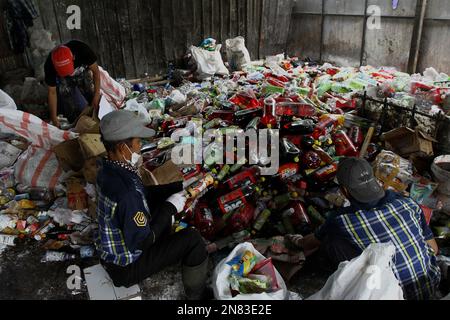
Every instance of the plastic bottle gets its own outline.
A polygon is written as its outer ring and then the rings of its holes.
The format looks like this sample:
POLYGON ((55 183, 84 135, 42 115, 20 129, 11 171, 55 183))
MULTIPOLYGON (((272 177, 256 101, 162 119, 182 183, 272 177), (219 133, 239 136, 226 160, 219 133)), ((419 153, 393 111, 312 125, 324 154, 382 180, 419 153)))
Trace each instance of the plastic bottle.
POLYGON ((287 193, 274 197, 273 202, 274 206, 278 209, 282 209, 286 207, 292 200, 298 200, 299 198, 299 194, 296 192, 290 192, 288 193, 287 193))
POLYGON ((325 136, 331 133, 337 126, 342 125, 344 124, 345 120, 345 118, 341 115, 326 115, 322 116, 314 131, 312 135, 313 138, 317 140, 318 139, 322 136, 325 136))
POLYGON ((226 164, 225 164, 221 169, 219 173, 216 178, 217 181, 219 182, 223 181, 225 177, 229 174, 231 167, 230 165, 226 164))
POLYGON ((364 135, 362 129, 358 126, 352 126, 349 133, 349 136, 354 145, 357 149, 360 149, 364 141, 364 135))
POLYGON ((250 121, 246 128, 247 131, 252 130, 253 130, 257 131, 261 122, 261 117, 255 117, 254 119, 250 121))
POLYGON ((249 122, 256 117, 260 117, 262 114, 262 109, 260 108, 252 108, 254 109, 250 109, 240 110, 235 113, 234 118, 235 123, 241 125, 245 124, 249 122))
POLYGON ((198 181, 189 187, 187 191, 190 198, 195 198, 209 187, 214 184, 214 179, 212 175, 208 174, 202 179, 198 181))
POLYGON ((266 128, 272 129, 276 129, 278 125, 278 122, 276 116, 276 102, 274 98, 268 98, 264 100, 264 114, 261 120, 261 125, 266 128))
POLYGON ((311 134, 314 132, 315 124, 313 120, 307 119, 305 120, 301 120, 293 122, 291 122, 283 126, 284 131, 288 133, 293 134, 304 135, 311 134))
POLYGON ((282 213, 282 219, 283 225, 287 234, 294 234, 295 232, 294 227, 292 221, 292 217, 295 212, 295 211, 293 208, 289 208, 282 213))
POLYGON ((289 139, 285 138, 283 138, 281 144, 281 150, 283 158, 288 161, 291 162, 299 163, 300 161, 301 154, 301 150, 292 143, 289 139))
POLYGON ((326 222, 325 218, 312 206, 309 206, 308 208, 308 212, 309 216, 313 219, 316 224, 321 225, 325 223, 326 222))
POLYGON ((17 236, 9 235, 0 234, 0 246, 2 245, 11 246, 15 246, 17 238, 17 236))
POLYGON ((268 209, 266 209, 262 211, 258 218, 253 225, 253 227, 252 234, 254 235, 261 231, 271 215, 271 211, 268 209))
POLYGON ((45 255, 42 259, 41 262, 45 263, 46 262, 61 262, 70 260, 74 260, 76 257, 76 255, 74 254, 70 254, 63 252, 51 251, 47 251, 45 255))

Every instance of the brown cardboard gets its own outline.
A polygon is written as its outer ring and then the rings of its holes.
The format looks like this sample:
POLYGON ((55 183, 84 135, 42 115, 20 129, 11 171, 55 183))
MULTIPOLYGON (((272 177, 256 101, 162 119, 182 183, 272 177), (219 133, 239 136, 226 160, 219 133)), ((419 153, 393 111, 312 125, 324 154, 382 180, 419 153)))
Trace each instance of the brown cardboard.
POLYGON ((433 143, 437 141, 418 130, 414 130, 405 127, 401 127, 386 133, 382 136, 384 140, 391 149, 396 153, 403 157, 406 157, 413 154, 419 154, 423 156, 433 156, 434 153, 433 148, 433 143))
POLYGON ((150 173, 144 168, 141 169, 142 178, 143 178, 144 185, 148 186, 157 185, 165 185, 177 182, 183 181, 183 176, 180 171, 178 167, 170 160, 150 173))
POLYGON ((77 123, 75 127, 75 132, 79 133, 80 134, 87 134, 85 133, 92 134, 100 134, 100 128, 99 121, 96 119, 90 116, 81 116, 77 123))
POLYGON ((88 196, 84 188, 84 186, 81 180, 72 176, 71 178, 67 179, 66 182, 67 188, 68 208, 74 210, 83 210, 88 208, 88 196))
POLYGON ((79 138, 79 143, 83 154, 85 159, 89 159, 95 157, 101 156, 105 154, 106 154, 106 150, 101 140, 101 135, 99 134, 82 134, 79 138))
POLYGON ((77 172, 83 168, 84 160, 78 139, 66 141, 60 144, 53 148, 59 162, 64 171, 69 171, 71 170, 77 172))
POLYGON ((82 171, 84 178, 88 183, 93 184, 95 185, 98 171, 97 164, 97 160, 100 158, 95 157, 85 161, 82 171))

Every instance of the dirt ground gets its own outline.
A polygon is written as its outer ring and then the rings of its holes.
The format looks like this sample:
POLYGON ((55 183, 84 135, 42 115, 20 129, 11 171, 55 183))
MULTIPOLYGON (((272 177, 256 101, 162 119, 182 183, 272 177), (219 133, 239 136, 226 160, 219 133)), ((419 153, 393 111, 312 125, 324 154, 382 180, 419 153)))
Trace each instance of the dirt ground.
MULTIPOLYGON (((82 270, 98 263, 97 259, 82 260, 80 259, 66 262, 48 263, 40 263, 45 252, 39 243, 29 241, 29 242, 7 249, 0 257, 0 300, 85 300, 90 298, 83 280, 81 291, 72 291, 67 288, 66 282, 69 276, 66 269, 72 265, 77 265, 82 270)), ((140 286, 144 300, 184 300, 184 292, 181 277, 181 266, 173 266, 144 281, 140 286)), ((313 267, 307 265, 294 277, 288 287, 291 291, 299 293, 301 297, 306 298, 321 289, 329 276, 315 272, 313 267)), ((225 253, 211 256, 210 275, 216 263, 225 257, 225 253)))

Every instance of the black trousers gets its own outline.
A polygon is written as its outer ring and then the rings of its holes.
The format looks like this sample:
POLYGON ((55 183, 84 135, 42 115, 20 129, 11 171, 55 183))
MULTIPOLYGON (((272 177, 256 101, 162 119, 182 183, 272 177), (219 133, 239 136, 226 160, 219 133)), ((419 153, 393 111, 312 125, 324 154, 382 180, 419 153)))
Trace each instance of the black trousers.
POLYGON ((337 270, 340 263, 346 261, 350 261, 362 254, 361 250, 346 239, 338 237, 332 236, 326 236, 321 243, 321 245, 318 254, 321 267, 326 271, 333 272, 337 270))
POLYGON ((200 265, 207 259, 208 255, 205 243, 199 232, 192 228, 185 229, 177 233, 171 233, 171 228, 172 216, 160 212, 161 214, 155 216, 151 224, 156 236, 156 242, 143 249, 143 252, 137 261, 125 267, 121 267, 113 264, 102 262, 102 263, 116 287, 130 287, 137 284, 168 267, 180 263, 189 267, 194 267, 200 265))

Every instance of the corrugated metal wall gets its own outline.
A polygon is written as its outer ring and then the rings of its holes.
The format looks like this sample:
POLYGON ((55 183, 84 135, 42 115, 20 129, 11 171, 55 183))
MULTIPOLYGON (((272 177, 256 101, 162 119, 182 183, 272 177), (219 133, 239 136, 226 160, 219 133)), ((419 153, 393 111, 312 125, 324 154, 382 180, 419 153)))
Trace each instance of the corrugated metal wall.
MULTIPOLYGON (((407 71, 416 16, 417 0, 399 0, 397 9, 393 9, 391 0, 296 0, 293 11, 288 49, 289 53, 303 57, 308 56, 314 59, 333 62, 345 65, 356 66, 368 64, 378 66, 386 65, 396 67, 403 71, 407 71), (381 29, 368 30, 366 22, 369 16, 366 8, 374 4, 381 8, 381 29)), ((450 73, 450 0, 428 0, 427 8, 419 56, 417 71, 422 71, 431 65, 440 71, 450 73)))
POLYGON ((57 41, 62 43, 71 39, 80 39, 91 45, 98 53, 100 62, 113 76, 131 78, 140 76, 147 72, 152 74, 166 67, 169 61, 181 58, 191 44, 198 45, 204 38, 213 37, 223 44, 226 39, 240 35, 245 36, 252 58, 256 59, 265 55, 285 50, 290 22, 293 0, 94 0, 38 0, 43 26, 54 34, 57 41), (69 31, 66 26, 67 10, 68 5, 78 5, 82 12, 82 21, 81 30, 69 31))

